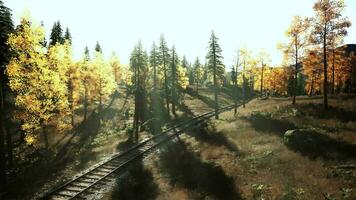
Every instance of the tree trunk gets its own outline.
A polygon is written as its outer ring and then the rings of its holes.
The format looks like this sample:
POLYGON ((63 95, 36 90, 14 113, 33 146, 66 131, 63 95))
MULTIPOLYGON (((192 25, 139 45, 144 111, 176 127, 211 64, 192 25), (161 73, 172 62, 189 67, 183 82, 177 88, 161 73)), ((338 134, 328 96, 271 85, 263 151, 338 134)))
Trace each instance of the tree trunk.
POLYGON ((234 88, 233 86, 234 96, 234 115, 238 114, 237 113, 237 69, 236 69, 233 76, 234 78, 233 82, 234 88))
POLYGON ((198 93, 199 83, 197 79, 196 84, 196 93, 198 96, 198 93))
POLYGON ((216 68, 216 56, 215 43, 215 39, 213 42, 213 76, 214 88, 214 92, 215 108, 215 119, 219 119, 218 110, 218 102, 217 91, 218 93, 217 89, 217 85, 216 68))
POLYGON ((263 80, 264 76, 263 78, 264 74, 264 65, 262 61, 261 77, 261 83, 260 88, 261 98, 263 95, 263 80))
POLYGON ((165 91, 166 99, 166 107, 168 116, 170 116, 170 112, 169 109, 170 111, 169 101, 168 86, 167 74, 166 63, 166 55, 163 49, 163 60, 164 76, 165 91))
POLYGON ((246 82, 245 77, 245 67, 246 63, 244 59, 243 73, 242 71, 243 75, 243 85, 242 89, 243 97, 243 102, 242 100, 243 104, 243 108, 245 108, 245 104, 246 94, 245 95, 246 91, 246 87, 245 89, 246 85, 246 84, 245 80, 246 82))
POLYGON ((312 76, 311 85, 310 89, 309 96, 312 96, 314 88, 314 73, 312 76))
POLYGON ((334 94, 335 86, 335 49, 332 50, 333 55, 332 62, 332 88, 331 93, 334 94))
POLYGON ((100 77, 99 84, 99 112, 103 111, 102 110, 102 80, 100 77))
MULTIPOLYGON (((0 110, 0 188, 4 188, 4 187, 6 183, 6 166, 4 142, 4 136, 6 131, 4 125, 5 127, 4 120, 4 103, 3 92, 2 81, 2 77, 0 79, 0 107, 1 105, 0 110)), ((0 75, 1 76, 3 75, 0 75)))
POLYGON ((323 52, 324 62, 323 60, 324 66, 324 84, 323 88, 324 90, 323 94, 324 100, 324 108, 327 109, 328 107, 328 96, 327 98, 328 87, 327 70, 328 66, 327 65, 327 60, 326 43, 326 39, 327 35, 326 31, 326 23, 324 26, 323 44, 323 52))
POLYGON ((8 167, 10 170, 13 166, 13 149, 12 138, 12 134, 11 134, 8 126, 4 127, 6 128, 6 143, 7 159, 8 167))
POLYGON ((45 149, 48 150, 49 148, 48 134, 45 128, 45 126, 44 128, 42 123, 41 122, 42 132, 43 136, 45 145, 45 149))
POLYGON ((87 91, 88 89, 86 85, 86 81, 85 83, 84 90, 84 121, 88 120, 87 119, 88 105, 88 91, 87 91))
POLYGON ((172 59, 173 57, 172 64, 172 114, 175 115, 176 115, 176 104, 175 106, 177 98, 176 91, 176 74, 175 57, 174 55, 175 53, 173 48, 172 59))
POLYGON ((295 71, 294 85, 293 94, 293 100, 292 104, 295 105, 296 103, 296 95, 297 91, 298 79, 298 47, 299 46, 295 45, 295 71))

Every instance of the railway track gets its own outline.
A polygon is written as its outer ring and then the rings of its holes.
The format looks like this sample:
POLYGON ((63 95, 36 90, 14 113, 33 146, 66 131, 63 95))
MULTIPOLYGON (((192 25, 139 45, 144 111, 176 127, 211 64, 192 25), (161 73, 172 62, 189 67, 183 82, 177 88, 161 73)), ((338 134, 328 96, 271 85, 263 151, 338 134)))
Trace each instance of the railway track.
MULTIPOLYGON (((150 138, 143 141, 123 152, 118 153, 103 161, 95 165, 81 174, 76 176, 71 180, 55 188, 39 199, 45 200, 49 199, 54 200, 61 200, 84 199, 91 194, 94 194, 97 189, 101 186, 113 181, 117 176, 118 173, 122 173, 129 164, 138 159, 147 155, 163 143, 182 133, 186 130, 194 126, 199 124, 210 117, 214 116, 215 110, 193 118, 187 121, 178 124, 150 138)), ((219 113, 226 111, 234 107, 233 104, 219 109, 219 113)))

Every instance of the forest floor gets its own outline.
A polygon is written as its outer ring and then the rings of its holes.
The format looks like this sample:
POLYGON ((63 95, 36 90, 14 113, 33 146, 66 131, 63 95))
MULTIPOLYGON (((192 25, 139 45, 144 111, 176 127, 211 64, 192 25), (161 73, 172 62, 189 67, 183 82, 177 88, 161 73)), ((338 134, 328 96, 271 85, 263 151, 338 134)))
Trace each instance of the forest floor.
MULTIPOLYGON (((267 100, 253 100, 247 104, 245 108, 238 108, 237 116, 231 111, 221 114, 219 120, 212 119, 180 136, 179 140, 166 145, 145 159, 137 162, 125 175, 119 178, 109 187, 104 190, 104 195, 98 195, 97 199, 334 199, 355 199, 356 185, 356 108, 356 97, 344 97, 339 99, 331 98, 329 111, 322 111, 321 98, 298 97, 296 106, 292 106, 288 98, 271 98, 267 100), (292 146, 285 143, 283 137, 285 131, 295 129, 313 129, 311 141, 305 146, 292 146)), ((66 135, 51 135, 51 152, 48 159, 34 163, 17 177, 8 190, 5 199, 35 199, 45 192, 116 152, 121 151, 129 147, 127 131, 132 123, 132 99, 124 96, 124 91, 119 91, 120 95, 116 96, 106 104, 102 113, 94 112, 85 124, 80 125, 74 132, 66 135)), ((191 92, 184 94, 183 101, 178 107, 176 119, 181 120, 213 110, 213 93, 207 89, 201 89, 198 94, 191 92)), ((220 93, 219 99, 222 106, 233 103, 228 93, 220 93)), ((150 132, 142 131, 140 135, 140 140, 151 136, 150 132)), ((83 120, 77 116, 78 121, 83 120)))
MULTIPOLYGON (((213 119, 199 127, 195 128, 180 136, 178 140, 163 147, 158 151, 142 161, 136 163, 126 175, 118 179, 113 188, 99 199, 170 199, 174 200, 197 199, 279 199, 287 200, 302 199, 356 199, 356 98, 344 96, 339 98, 330 98, 330 110, 324 111, 321 97, 303 97, 297 98, 297 105, 292 106, 290 99, 282 98, 270 98, 266 100, 253 100, 247 104, 245 108, 240 107, 236 115, 231 111, 221 114, 219 120, 213 119), (287 143, 284 134, 286 130, 302 130, 302 143, 287 143)), ((185 101, 188 109, 197 110, 199 106, 191 102, 191 97, 187 97, 185 101)))

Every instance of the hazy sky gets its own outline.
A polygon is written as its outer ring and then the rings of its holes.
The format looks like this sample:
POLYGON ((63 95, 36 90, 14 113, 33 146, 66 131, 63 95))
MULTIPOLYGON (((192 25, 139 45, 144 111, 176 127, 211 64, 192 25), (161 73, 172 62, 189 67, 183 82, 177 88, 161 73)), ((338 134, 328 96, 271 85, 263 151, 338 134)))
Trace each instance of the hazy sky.
MULTIPOLYGON (((189 61, 193 62, 197 55, 204 62, 207 49, 207 45, 212 28, 220 39, 219 42, 223 51, 224 61, 228 69, 232 65, 237 49, 244 46, 256 53, 262 48, 266 49, 271 55, 273 64, 281 63, 282 55, 276 48, 276 43, 285 40, 284 33, 291 21, 293 15, 312 16, 313 12, 312 7, 314 0, 198 0, 87 0, 3 0, 4 4, 12 10, 15 23, 17 24, 21 15, 27 8, 31 13, 32 19, 38 22, 44 21, 47 37, 53 25, 54 21, 59 20, 64 28, 69 26, 73 39, 73 45, 75 57, 80 59, 86 45, 93 51, 96 41, 99 41, 106 56, 110 55, 112 51, 117 52, 122 63, 127 64, 134 44, 141 39, 145 47, 149 51, 153 41, 158 41, 160 34, 164 34, 170 46, 174 44, 180 56, 186 55, 189 61)), ((347 7, 344 15, 349 17, 350 21, 356 24, 356 0, 345 0, 347 7)), ((349 35, 345 38, 345 43, 356 43, 356 29, 353 25, 349 30, 349 35)))

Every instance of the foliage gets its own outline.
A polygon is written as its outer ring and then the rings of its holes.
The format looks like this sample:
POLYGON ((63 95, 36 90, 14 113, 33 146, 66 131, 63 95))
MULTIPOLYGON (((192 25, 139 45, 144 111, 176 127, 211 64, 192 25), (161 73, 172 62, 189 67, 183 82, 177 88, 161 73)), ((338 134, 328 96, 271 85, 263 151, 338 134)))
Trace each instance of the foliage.
POLYGON ((66 97, 67 93, 66 85, 63 81, 62 74, 58 72, 64 67, 61 63, 55 67, 51 66, 45 55, 45 50, 41 44, 44 37, 44 30, 39 26, 32 25, 30 21, 23 18, 15 33, 10 35, 9 40, 9 44, 11 48, 15 53, 7 67, 7 74, 9 78, 9 85, 11 89, 16 95, 15 101, 18 108, 16 118, 22 122, 21 129, 26 132, 26 141, 30 144, 35 144, 39 137, 39 132, 49 126, 55 126, 58 131, 63 131, 70 127, 66 124, 66 118, 69 114, 68 101, 66 97))

